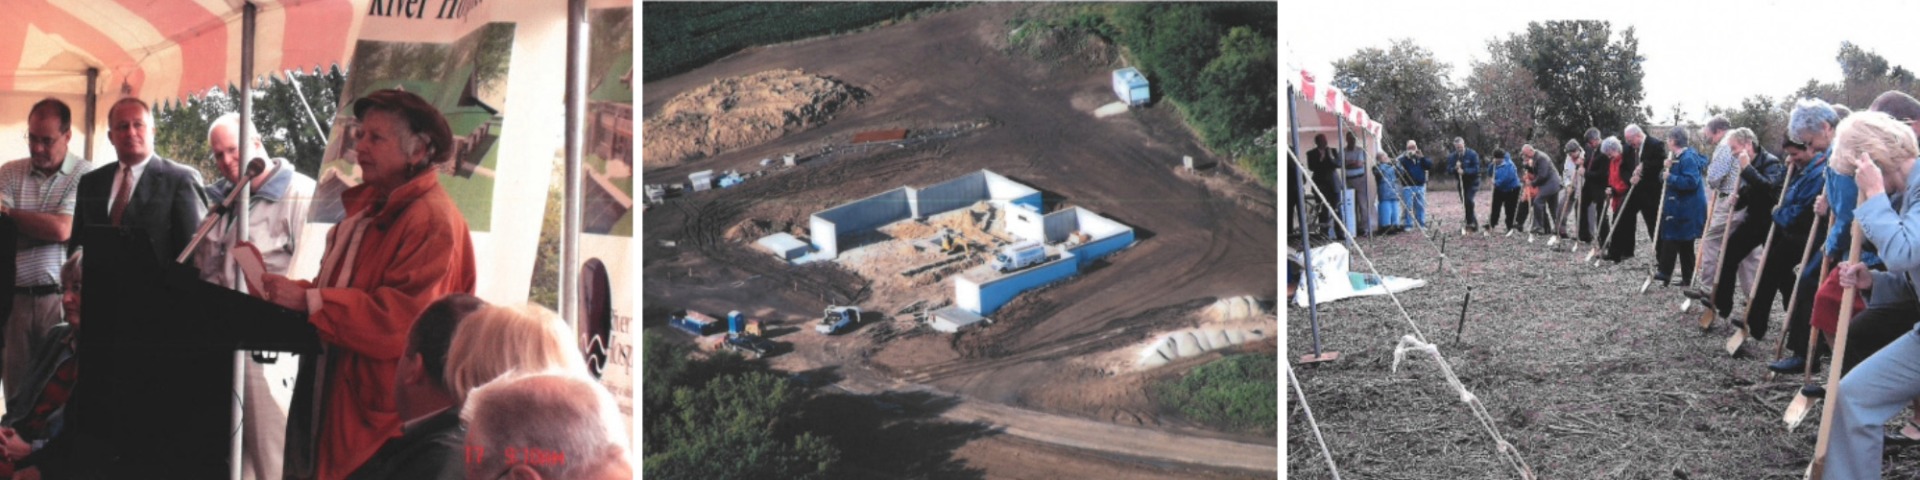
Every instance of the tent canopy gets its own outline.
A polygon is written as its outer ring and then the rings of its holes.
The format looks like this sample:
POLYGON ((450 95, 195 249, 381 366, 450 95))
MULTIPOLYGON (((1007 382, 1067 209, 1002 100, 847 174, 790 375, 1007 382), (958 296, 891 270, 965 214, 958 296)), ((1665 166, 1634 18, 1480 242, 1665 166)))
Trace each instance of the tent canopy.
MULTIPOLYGON (((151 102, 202 94, 213 88, 239 84, 241 73, 243 0, 193 0, 171 1, 121 0, 7 0, 5 20, 0 22, 0 131, 25 131, 25 119, 32 104, 50 96, 64 101, 75 110, 72 152, 80 155, 86 135, 86 102, 89 93, 96 95, 95 126, 104 125, 106 109, 120 97, 135 96, 151 102), (89 70, 97 71, 97 79, 89 91, 89 70)), ((311 70, 345 63, 369 0, 255 0, 257 29, 254 44, 254 73, 257 78, 292 70, 311 70)), ((23 157, 28 150, 23 138, 0 136, 0 161, 23 157)), ((96 161, 102 152, 112 152, 101 127, 93 138, 96 161)))

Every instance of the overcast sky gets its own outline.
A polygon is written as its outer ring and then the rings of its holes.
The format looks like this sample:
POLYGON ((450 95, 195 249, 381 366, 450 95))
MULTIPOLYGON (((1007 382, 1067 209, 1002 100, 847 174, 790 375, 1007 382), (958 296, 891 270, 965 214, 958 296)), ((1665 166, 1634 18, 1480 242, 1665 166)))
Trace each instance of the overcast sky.
POLYGON ((1887 58, 1889 62, 1920 73, 1920 2, 1834 0, 1792 1, 1702 2, 1674 0, 1661 2, 1629 1, 1548 2, 1506 1, 1459 2, 1379 1, 1314 2, 1312 7, 1283 8, 1281 36, 1287 64, 1282 78, 1295 79, 1299 69, 1307 69, 1323 82, 1332 80, 1333 62, 1366 47, 1389 48, 1392 39, 1411 38, 1454 68, 1450 80, 1457 83, 1465 80, 1472 60, 1487 60, 1486 41, 1524 31, 1529 21, 1588 19, 1611 21, 1616 41, 1625 27, 1635 27, 1645 75, 1643 104, 1652 108, 1656 118, 1665 118, 1673 104, 1682 103, 1687 119, 1704 120, 1707 105, 1737 106, 1740 100, 1759 93, 1776 98, 1791 93, 1811 79, 1837 83, 1841 73, 1834 59, 1842 41, 1850 41, 1887 58), (1322 5, 1337 11, 1316 12, 1322 5))

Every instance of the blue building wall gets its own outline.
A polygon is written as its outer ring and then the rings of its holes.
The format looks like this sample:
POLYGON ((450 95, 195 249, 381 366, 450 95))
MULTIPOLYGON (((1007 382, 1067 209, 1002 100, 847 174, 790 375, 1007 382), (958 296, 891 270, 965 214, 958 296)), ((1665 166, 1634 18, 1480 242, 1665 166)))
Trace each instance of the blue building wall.
POLYGON ((1116 252, 1132 245, 1135 239, 1133 230, 1129 229, 1121 233, 1107 238, 1086 243, 1069 249, 1078 260, 1078 265, 1082 267, 1098 259, 1116 252))
POLYGON ((1003 277, 993 281, 981 284, 979 292, 981 315, 988 315, 1007 303, 1022 292, 1063 280, 1076 274, 1079 268, 1078 256, 1068 256, 1063 258, 1003 277))

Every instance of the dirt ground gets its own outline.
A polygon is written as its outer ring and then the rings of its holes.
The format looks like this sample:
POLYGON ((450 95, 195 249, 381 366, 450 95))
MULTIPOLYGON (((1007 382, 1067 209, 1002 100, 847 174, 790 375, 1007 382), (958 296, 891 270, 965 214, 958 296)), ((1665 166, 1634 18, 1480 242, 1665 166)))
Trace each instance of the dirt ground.
MULTIPOLYGON (((1748 344, 1741 358, 1730 358, 1722 348, 1732 329, 1720 319, 1704 334, 1698 327, 1698 309, 1682 316, 1680 289, 1655 287, 1640 295, 1654 252, 1642 229, 1635 257, 1619 265, 1582 265, 1587 249, 1547 251, 1544 238, 1530 245, 1521 233, 1511 237, 1459 236, 1461 203, 1449 180, 1441 190, 1429 191, 1430 218, 1445 222, 1434 231, 1447 237, 1447 255, 1459 274, 1437 272, 1436 248, 1416 231, 1358 241, 1384 274, 1427 279, 1430 285, 1399 294, 1399 300, 1497 422, 1500 431, 1541 478, 1800 478, 1812 454, 1820 416, 1817 409, 1798 429, 1789 432, 1780 418, 1801 383, 1798 375, 1765 379, 1776 336, 1748 344), (1464 327, 1455 340, 1463 300, 1470 286, 1473 292, 1464 327)), ((1323 348, 1343 354, 1336 362, 1294 368, 1343 478, 1516 478, 1516 472, 1500 462, 1490 439, 1427 355, 1408 355, 1398 374, 1389 372, 1397 340, 1413 331, 1386 295, 1321 304, 1318 316, 1323 348)), ((1289 478, 1331 478, 1291 387, 1283 387, 1289 396, 1288 438, 1289 478)), ((1288 351, 1295 356, 1313 351, 1307 310, 1289 306, 1288 351)), ((1888 479, 1920 476, 1920 449, 1890 447, 1888 479)), ((1475 210, 1483 213, 1491 195, 1481 192, 1475 210)), ((1773 318, 1777 326, 1785 316, 1776 303, 1773 318)), ((1356 255, 1354 271, 1370 271, 1356 255)))
POLYGON ((645 161, 652 164, 670 164, 769 141, 791 131, 801 130, 826 122, 834 113, 855 103, 865 93, 833 80, 797 70, 769 70, 740 76, 715 79, 707 86, 677 95, 658 112, 648 114, 643 125, 645 161))
MULTIPOLYGON (((789 370, 834 369, 844 383, 900 387, 925 386, 975 401, 1161 432, 1275 452, 1275 437, 1216 432, 1163 419, 1131 383, 1098 386, 1090 396, 1061 396, 1059 384, 1097 384, 1112 378, 1080 359, 1145 341, 1155 333, 1188 325, 1190 313, 1221 297, 1248 295, 1270 300, 1277 295, 1274 194, 1217 167, 1194 174, 1175 173, 1185 155, 1206 166, 1225 163, 1207 154, 1171 107, 1146 108, 1103 119, 1094 119, 1086 96, 1106 93, 1111 65, 1049 64, 1004 51, 1008 21, 1023 5, 976 5, 854 35, 750 49, 694 71, 644 85, 643 113, 650 119, 673 96, 724 78, 773 69, 799 69, 846 83, 871 95, 822 125, 760 144, 672 166, 648 166, 644 174, 661 183, 705 169, 758 170, 759 160, 842 140, 858 131, 961 125, 949 137, 908 146, 866 149, 775 171, 732 188, 673 199, 645 214, 645 297, 650 305, 666 304, 712 312, 739 310, 775 324, 776 341, 792 343, 793 352, 771 358, 777 367, 789 370), (986 168, 1041 190, 1048 211, 1070 203, 1136 228, 1137 243, 1064 283, 1025 294, 993 315, 995 325, 956 336, 935 333, 879 311, 875 322, 840 337, 814 335, 810 324, 828 304, 858 304, 874 297, 874 280, 826 261, 793 268, 723 234, 742 221, 763 221, 773 229, 803 226, 814 211, 905 185, 927 185, 986 168)), ((989 478, 1047 478, 1043 466, 1068 454, 1016 461, 1005 454, 1025 450, 976 440, 957 453, 988 467, 989 478)), ((1138 462, 1091 455, 1087 461, 1121 471, 1138 462)), ((1197 449, 1195 463, 1234 449, 1197 449)), ((1207 469, 1194 477, 1242 477, 1207 469)))

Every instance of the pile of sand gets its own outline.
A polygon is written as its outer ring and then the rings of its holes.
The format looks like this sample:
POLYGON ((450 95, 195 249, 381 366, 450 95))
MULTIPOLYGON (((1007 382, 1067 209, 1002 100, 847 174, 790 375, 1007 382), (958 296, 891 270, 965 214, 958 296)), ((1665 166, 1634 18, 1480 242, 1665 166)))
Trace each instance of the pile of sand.
POLYGON ((835 113, 864 97, 864 92, 837 81, 798 70, 772 70, 739 77, 717 79, 708 85, 680 95, 668 101, 656 115, 643 121, 645 158, 648 165, 666 165, 759 144, 824 123, 835 113))

